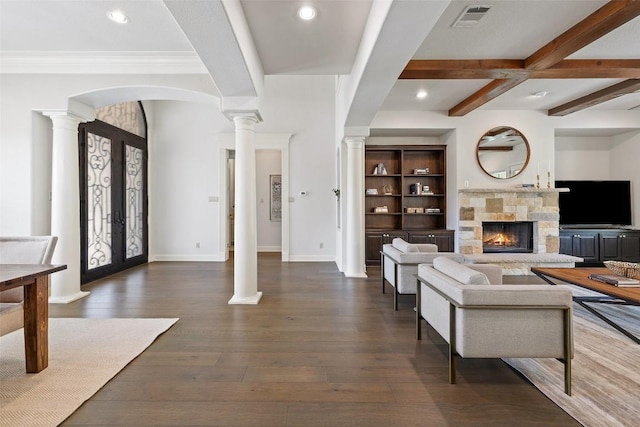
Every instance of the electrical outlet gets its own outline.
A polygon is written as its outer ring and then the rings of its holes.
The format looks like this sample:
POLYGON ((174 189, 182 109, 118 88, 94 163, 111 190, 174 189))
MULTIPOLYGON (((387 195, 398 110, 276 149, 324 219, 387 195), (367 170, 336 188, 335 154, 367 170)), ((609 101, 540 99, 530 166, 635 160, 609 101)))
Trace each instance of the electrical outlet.
POLYGON ((196 248, 200 248, 200 243, 198 242, 196 242, 195 246, 196 248))

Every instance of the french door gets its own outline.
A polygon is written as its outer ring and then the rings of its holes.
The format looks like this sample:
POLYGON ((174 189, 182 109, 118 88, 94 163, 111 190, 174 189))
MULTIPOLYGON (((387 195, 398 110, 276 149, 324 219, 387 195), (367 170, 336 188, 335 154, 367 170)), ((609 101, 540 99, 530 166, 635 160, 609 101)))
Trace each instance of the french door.
POLYGON ((96 120, 79 126, 80 161, 81 237, 81 282, 85 283, 146 262, 148 258, 147 189, 147 148, 146 139, 101 121, 96 120))

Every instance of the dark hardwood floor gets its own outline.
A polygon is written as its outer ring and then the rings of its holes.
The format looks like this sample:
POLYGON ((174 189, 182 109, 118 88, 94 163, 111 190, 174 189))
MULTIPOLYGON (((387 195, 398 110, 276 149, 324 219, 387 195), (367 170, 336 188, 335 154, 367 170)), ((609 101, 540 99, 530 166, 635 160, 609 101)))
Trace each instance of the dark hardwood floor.
POLYGON ((392 294, 380 292, 379 269, 369 270, 370 279, 345 279, 333 263, 280 263, 278 254, 259 254, 259 289, 264 295, 259 305, 227 305, 233 293, 233 263, 164 262, 144 265, 82 287, 92 295, 68 305, 50 305, 50 317, 179 317, 179 321, 63 423, 68 426, 212 426, 515 426, 536 425, 573 426, 580 425, 500 360, 468 359, 459 361, 457 385, 448 385, 446 343, 430 328, 425 328, 423 341, 414 340, 414 298, 401 295, 399 311, 392 310, 392 294))

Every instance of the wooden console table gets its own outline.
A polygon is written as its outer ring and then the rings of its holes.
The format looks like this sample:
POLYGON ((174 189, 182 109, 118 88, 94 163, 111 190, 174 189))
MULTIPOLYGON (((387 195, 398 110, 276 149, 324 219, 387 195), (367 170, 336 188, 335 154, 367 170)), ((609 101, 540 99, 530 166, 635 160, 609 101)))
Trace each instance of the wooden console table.
POLYGON ((26 369, 26 373, 37 373, 45 369, 48 365, 48 292, 49 274, 66 269, 67 265, 19 264, 0 264, 0 292, 18 287, 24 287, 24 329, 26 369))
POLYGON ((604 296, 574 296, 573 300, 608 324, 634 341, 635 343, 640 344, 640 339, 629 331, 625 329, 586 303, 602 303, 632 305, 636 306, 640 305, 640 287, 620 287, 589 279, 589 274, 612 274, 611 270, 604 268, 550 268, 532 267, 531 271, 546 282, 555 285, 556 283, 552 279, 601 293, 604 296))

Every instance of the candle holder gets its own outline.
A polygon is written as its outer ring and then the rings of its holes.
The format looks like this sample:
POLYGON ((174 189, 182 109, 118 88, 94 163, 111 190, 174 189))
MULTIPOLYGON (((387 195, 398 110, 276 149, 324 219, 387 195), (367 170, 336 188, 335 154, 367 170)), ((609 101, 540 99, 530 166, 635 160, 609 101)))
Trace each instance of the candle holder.
POLYGON ((547 173, 547 188, 550 189, 551 187, 551 173, 549 170, 547 173))
POLYGON ((539 173, 537 174, 536 175, 536 188, 540 189, 540 177, 539 173))

